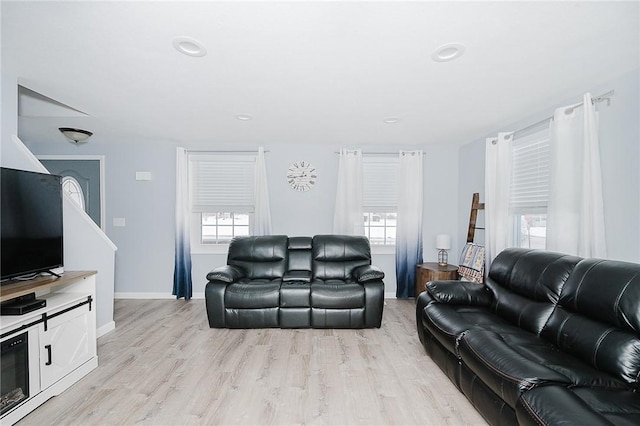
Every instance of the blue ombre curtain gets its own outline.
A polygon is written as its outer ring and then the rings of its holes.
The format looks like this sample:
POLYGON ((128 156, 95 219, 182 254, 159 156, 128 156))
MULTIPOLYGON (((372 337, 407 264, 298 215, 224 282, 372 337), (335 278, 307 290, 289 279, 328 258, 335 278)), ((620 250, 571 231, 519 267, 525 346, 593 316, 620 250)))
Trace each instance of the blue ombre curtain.
POLYGON ((178 146, 176 156, 176 228, 175 251, 175 260, 173 286, 173 290, 172 294, 178 299, 183 297, 188 301, 192 296, 192 271, 190 245, 189 204, 188 177, 188 159, 186 150, 178 146))
POLYGON ((363 192, 364 194, 362 153, 361 149, 353 150, 341 149, 339 159, 338 175, 334 216, 333 232, 336 234, 355 235, 364 235, 363 192))
POLYGON ((584 257, 607 258, 605 228, 599 136, 599 118, 590 93, 586 93, 581 104, 567 106, 556 109, 551 125, 551 164, 549 178, 550 183, 547 213, 546 248, 548 250, 584 257), (582 104, 582 112, 578 107, 582 104))
POLYGON ((256 160, 254 188, 255 205, 252 235, 256 236, 271 235, 272 230, 267 176, 264 148, 259 146, 258 154, 256 160))
POLYGON ((416 265, 423 262, 422 222, 423 216, 423 150, 415 151, 400 151, 399 158, 399 179, 397 225, 396 246, 396 280, 397 284, 396 297, 402 299, 415 296, 416 265))
POLYGON ((510 227, 509 204, 511 189, 511 178, 513 158, 513 132, 498 133, 498 138, 486 138, 485 153, 485 271, 489 271, 493 259, 506 248, 511 246, 513 225, 510 227))

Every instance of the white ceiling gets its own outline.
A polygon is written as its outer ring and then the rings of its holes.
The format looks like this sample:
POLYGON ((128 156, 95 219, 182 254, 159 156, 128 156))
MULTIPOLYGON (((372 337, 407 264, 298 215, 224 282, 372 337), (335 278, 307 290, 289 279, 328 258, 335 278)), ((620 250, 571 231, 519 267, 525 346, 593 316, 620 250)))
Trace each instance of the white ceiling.
POLYGON ((378 144, 412 145, 468 142, 533 113, 548 110, 553 105, 640 66, 640 2, 480 2, 321 1, 81 2, 2 1, 2 67, 24 86, 69 107, 66 114, 43 107, 43 97, 22 96, 20 132, 24 140, 62 142, 58 127, 81 127, 94 132, 94 139, 106 142, 175 141, 192 144, 226 143, 259 145, 276 143, 361 145, 378 144), (201 41, 209 52, 203 57, 189 57, 172 48, 172 38, 185 35, 201 41), (467 46, 463 56, 452 62, 434 62, 430 56, 437 46, 456 41, 467 46), (242 121, 235 116, 248 113, 254 119, 242 121), (386 124, 384 118, 399 117, 398 123, 386 124))

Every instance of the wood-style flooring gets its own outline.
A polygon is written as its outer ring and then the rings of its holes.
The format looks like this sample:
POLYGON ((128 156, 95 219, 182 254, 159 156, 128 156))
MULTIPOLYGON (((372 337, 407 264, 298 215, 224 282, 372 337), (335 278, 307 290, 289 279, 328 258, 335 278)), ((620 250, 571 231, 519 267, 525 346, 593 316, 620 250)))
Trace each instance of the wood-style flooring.
POLYGON ((203 300, 115 300, 116 329, 98 340, 99 367, 61 395, 51 399, 22 420, 18 425, 130 425, 134 424, 163 425, 205 424, 210 425, 291 425, 295 424, 350 425, 486 425, 483 419, 426 354, 419 341, 415 327, 415 304, 413 300, 386 300, 382 328, 362 330, 266 329, 241 330, 212 329, 208 327, 203 300))

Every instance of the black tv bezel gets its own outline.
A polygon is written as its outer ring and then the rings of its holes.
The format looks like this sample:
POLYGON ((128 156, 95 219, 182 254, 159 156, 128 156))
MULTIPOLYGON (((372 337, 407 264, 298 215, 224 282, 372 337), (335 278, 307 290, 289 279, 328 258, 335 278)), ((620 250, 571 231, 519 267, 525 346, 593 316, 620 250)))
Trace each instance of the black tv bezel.
MULTIPOLYGON (((0 170, 7 170, 14 172, 37 175, 43 175, 49 177, 57 177, 60 183, 60 231, 61 236, 60 241, 60 262, 56 264, 38 266, 38 267, 22 271, 10 273, 5 275, 4 271, 0 271, 0 285, 10 284, 20 277, 27 277, 31 275, 36 275, 43 272, 51 272, 51 270, 64 267, 64 211, 63 207, 64 201, 64 196, 62 188, 62 176, 41 172, 19 169, 8 167, 0 167, 0 170)), ((2 250, 0 246, 0 256, 2 256, 2 250)), ((1 235, 0 236, 0 244, 2 240, 1 235)), ((0 205, 0 209, 4 207, 0 205)))

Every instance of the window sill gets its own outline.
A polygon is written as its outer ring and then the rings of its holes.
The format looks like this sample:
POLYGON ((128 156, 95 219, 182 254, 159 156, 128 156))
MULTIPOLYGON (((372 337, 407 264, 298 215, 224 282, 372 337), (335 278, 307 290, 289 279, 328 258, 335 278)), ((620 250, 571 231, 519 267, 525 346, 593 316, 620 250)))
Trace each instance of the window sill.
POLYGON ((377 246, 372 244, 371 249, 371 253, 374 254, 393 254, 395 255, 396 250, 396 246, 385 246, 381 245, 377 246))
POLYGON ((191 248, 191 255, 207 255, 211 254, 220 255, 225 255, 228 253, 229 245, 225 244, 226 245, 218 245, 209 247, 205 247, 201 246, 191 248))

